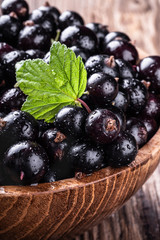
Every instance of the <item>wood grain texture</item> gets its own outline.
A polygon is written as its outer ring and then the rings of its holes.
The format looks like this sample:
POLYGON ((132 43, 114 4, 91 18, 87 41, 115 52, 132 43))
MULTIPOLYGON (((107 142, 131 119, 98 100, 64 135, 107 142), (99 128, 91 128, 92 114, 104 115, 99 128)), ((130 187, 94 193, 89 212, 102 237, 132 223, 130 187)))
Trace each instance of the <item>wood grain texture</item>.
POLYGON ((118 211, 113 214, 108 218, 107 218, 102 221, 97 225, 80 235, 74 238, 74 240, 136 240, 159 240, 160 232, 160 195, 159 191, 160 187, 160 164, 155 172, 136 194, 118 211))
POLYGON ((144 147, 140 149, 134 162, 130 164, 130 166, 118 169, 115 169, 108 167, 92 174, 79 180, 74 178, 52 183, 40 184, 36 186, 6 186, 0 188, 0 204, 1 208, 0 217, 0 240, 16 240, 22 239, 27 240, 31 239, 40 240, 48 240, 71 239, 72 236, 78 234, 94 225, 99 223, 105 218, 117 210, 134 194, 138 191, 138 190, 154 171, 158 164, 160 159, 160 128, 155 135, 144 147))
MULTIPOLYGON (((122 31, 128 34, 131 38, 131 39, 136 41, 136 46, 140 47, 150 54, 160 54, 160 35, 158 34, 160 30, 160 17, 159 13, 160 5, 160 0, 129 0, 131 1, 121 0, 84 0, 48 0, 52 6, 55 6, 62 12, 66 10, 74 10, 79 12, 83 17, 86 23, 93 22, 99 22, 109 26, 109 31, 122 31)), ((41 5, 46 1, 28 0, 30 7, 30 12, 41 5)))

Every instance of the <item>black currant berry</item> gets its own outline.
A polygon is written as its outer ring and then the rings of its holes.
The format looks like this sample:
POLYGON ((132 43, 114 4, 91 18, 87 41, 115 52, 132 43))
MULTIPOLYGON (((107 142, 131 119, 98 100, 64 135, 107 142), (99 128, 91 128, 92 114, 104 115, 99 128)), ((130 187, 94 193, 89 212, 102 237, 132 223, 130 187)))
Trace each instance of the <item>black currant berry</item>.
POLYGON ((41 13, 42 11, 44 15, 46 19, 48 19, 52 24, 52 22, 56 22, 57 26, 59 25, 59 20, 60 12, 56 7, 50 6, 49 2, 46 1, 43 5, 38 8, 39 11, 40 9, 41 13))
POLYGON ((120 125, 120 131, 124 131, 126 127, 126 117, 123 111, 119 108, 114 105, 113 105, 109 104, 111 105, 106 106, 107 110, 109 110, 113 113, 115 114, 119 121, 120 125))
POLYGON ((137 118, 132 117, 128 119, 126 123, 126 128, 127 132, 134 136, 135 139, 139 147, 142 147, 147 141, 148 136, 147 134, 147 130, 143 122, 137 118))
POLYGON ((51 128, 54 128, 54 124, 52 123, 48 123, 43 120, 37 120, 37 121, 39 128, 38 140, 40 140, 41 137, 44 132, 51 128))
POLYGON ((133 65, 136 65, 137 62, 139 57, 138 58, 138 53, 135 47, 135 46, 130 43, 126 41, 120 40, 114 40, 110 42, 106 45, 104 52, 105 54, 112 55, 116 58, 119 58, 129 62, 133 65))
POLYGON ((119 77, 119 71, 118 66, 113 56, 109 57, 108 55, 96 55, 89 57, 85 64, 85 67, 87 71, 87 75, 89 78, 92 74, 100 72, 103 72, 115 78, 115 77, 119 77))
POLYGON ((141 60, 138 66, 137 67, 138 77, 143 80, 149 81, 151 82, 150 89, 152 91, 158 94, 160 93, 160 56, 150 56, 141 60))
POLYGON ((102 147, 91 145, 90 143, 82 142, 78 142, 71 146, 71 147, 69 151, 68 156, 70 160, 71 161, 75 172, 80 172, 88 174, 91 173, 96 170, 100 169, 102 164, 104 160, 104 152, 102 148, 102 147))
POLYGON ((105 146, 106 152, 105 150, 106 154, 105 160, 106 159, 108 165, 113 167, 115 168, 125 166, 131 163, 135 158, 137 154, 138 150, 138 146, 134 137, 130 134, 126 132, 122 132, 116 139, 115 141, 114 141, 110 144, 105 146))
POLYGON ((136 70, 135 72, 132 66, 133 65, 128 62, 122 59, 117 59, 114 61, 118 64, 119 70, 119 74, 120 78, 136 78, 136 70))
POLYGON ((148 142, 154 135, 158 129, 158 125, 155 119, 151 118, 152 117, 145 116, 141 115, 143 116, 139 116, 139 118, 143 123, 145 126, 147 130, 147 137, 148 135, 147 140, 148 142))
POLYGON ((0 42, 0 61, 2 58, 2 56, 14 50, 14 48, 5 42, 0 42))
POLYGON ((29 8, 28 3, 24 0, 4 0, 1 5, 1 9, 3 14, 8 14, 12 12, 15 12, 21 21, 25 21, 28 17, 29 12, 29 8))
POLYGON ((25 101, 26 99, 26 95, 18 88, 14 88, 10 89, 3 93, 3 94, 0 98, 0 108, 3 112, 8 113, 15 110, 20 110, 22 106, 22 105, 25 101))
POLYGON ((87 91, 88 91, 91 98, 95 104, 102 107, 103 105, 112 101, 116 96, 118 92, 118 84, 116 80, 111 76, 107 75, 109 74, 101 73, 95 73, 89 77, 87 84, 87 91))
POLYGON ((123 92, 128 93, 129 93, 129 91, 132 87, 135 81, 138 81, 134 78, 121 78, 119 80, 118 79, 119 87, 123 92))
POLYGON ((16 63, 22 60, 25 60, 29 58, 29 56, 25 51, 21 50, 22 51, 16 50, 14 51, 12 51, 2 56, 3 74, 7 89, 8 88, 13 88, 15 83, 16 83, 16 72, 15 67, 16 63))
POLYGON ((97 38, 94 32, 88 28, 84 26, 70 26, 66 28, 62 31, 60 38, 60 42, 66 45, 67 45, 67 47, 77 46, 78 47, 88 51, 89 53, 94 54, 97 50, 97 38))
POLYGON ((50 162, 53 163, 60 161, 62 161, 63 158, 66 157, 68 148, 69 143, 68 145, 67 139, 65 135, 55 128, 51 128, 53 129, 49 129, 43 133, 40 140, 41 144, 45 149, 50 159, 50 162))
POLYGON ((71 160, 66 157, 62 159, 60 159, 62 160, 58 162, 58 161, 50 166, 49 170, 47 172, 44 176, 43 182, 52 182, 60 180, 69 178, 73 178, 75 174, 71 161, 71 160))
POLYGON ((103 49, 103 47, 102 49, 103 45, 104 39, 107 34, 109 33, 108 28, 108 26, 104 25, 100 24, 102 23, 97 23, 91 22, 93 23, 89 23, 85 25, 85 26, 93 31, 96 34, 98 41, 99 48, 101 53, 103 49))
POLYGON ((84 21, 82 17, 77 12, 73 11, 64 11, 59 17, 59 26, 61 30, 63 30, 68 27, 71 26, 79 26, 84 25, 84 21))
POLYGON ((54 123, 56 128, 66 135, 72 137, 72 138, 76 137, 83 136, 85 132, 85 121, 88 114, 83 108, 75 106, 65 106, 58 112, 55 118, 55 122, 54 123))
POLYGON ((13 13, 9 15, 2 15, 0 18, 0 33, 2 34, 3 38, 3 42, 5 42, 9 44, 14 47, 17 47, 18 39, 18 37, 19 33, 23 26, 19 19, 13 13))
POLYGON ((104 42, 104 46, 105 46, 110 42, 114 40, 124 40, 129 42, 130 40, 129 36, 125 33, 116 31, 114 32, 109 32, 105 37, 104 42))
POLYGON ((119 108, 124 112, 126 112, 129 104, 129 94, 127 94, 127 92, 122 91, 118 91, 118 93, 112 102, 113 105, 119 108))
POLYGON ((157 95, 156 95, 149 93, 149 97, 148 98, 145 106, 141 114, 144 116, 147 116, 157 120, 159 123, 160 115, 160 97, 157 95))
POLYGON ((38 9, 33 10, 29 17, 29 21, 30 25, 31 23, 30 21, 34 22, 32 24, 38 24, 45 29, 47 33, 51 35, 51 37, 55 38, 56 36, 57 26, 57 22, 52 15, 51 15, 46 11, 42 11, 40 8, 38 9))
POLYGON ((25 50, 34 49, 38 49, 45 52, 49 51, 51 44, 51 42, 50 35, 48 35, 44 28, 41 26, 37 24, 36 24, 32 26, 26 26, 21 30, 19 34, 18 47, 21 49, 25 50))
POLYGON ((39 50, 40 49, 28 49, 30 50, 26 50, 26 54, 30 56, 27 58, 33 59, 37 59, 38 58, 43 59, 45 54, 44 52, 39 50))
POLYGON ((87 135, 90 139, 97 143, 103 144, 107 144, 115 140, 118 135, 120 131, 120 123, 118 119, 115 114, 110 111, 106 109, 96 109, 90 113, 86 120, 86 124, 85 127, 87 135))
POLYGON ((149 95, 148 90, 144 84, 138 80, 135 79, 130 89, 129 88, 130 103, 128 107, 129 112, 133 115, 137 114, 143 110, 147 102, 148 97, 149 95))
POLYGON ((0 153, 0 157, 7 149, 7 148, 19 141, 25 140, 29 140, 34 141, 37 139, 38 135, 38 126, 37 122, 31 114, 19 110, 8 113, 4 118, 0 118, 0 140, 1 144, 0 153))
POLYGON ((28 141, 23 141, 15 144, 10 147, 4 155, 3 162, 4 166, 4 170, 8 179, 9 184, 16 184, 23 185, 37 183, 39 182, 47 171, 48 169, 49 160, 47 155, 44 149, 38 144, 34 142, 28 141))

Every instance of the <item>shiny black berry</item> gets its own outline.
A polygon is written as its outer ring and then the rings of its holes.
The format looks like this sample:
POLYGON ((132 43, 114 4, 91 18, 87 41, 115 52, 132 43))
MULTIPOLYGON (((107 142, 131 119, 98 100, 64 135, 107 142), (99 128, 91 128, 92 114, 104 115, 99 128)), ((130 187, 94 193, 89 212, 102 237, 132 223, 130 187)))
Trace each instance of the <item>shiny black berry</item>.
POLYGON ((83 136, 85 131, 85 121, 88 114, 83 108, 74 106, 65 106, 58 112, 55 118, 55 122, 54 123, 56 128, 66 135, 71 137, 74 138, 81 136, 83 136))
POLYGON ((119 121, 120 125, 120 131, 124 131, 126 127, 126 116, 123 111, 124 110, 122 110, 114 105, 110 104, 107 106, 106 105, 107 110, 109 110, 113 113, 115 114, 119 121))
POLYGON ((15 12, 20 20, 23 21, 27 19, 28 17, 29 12, 29 8, 28 3, 24 0, 4 0, 1 5, 1 9, 3 14, 8 14, 12 12, 15 12))
POLYGON ((126 61, 122 59, 117 59, 114 61, 118 64, 119 70, 119 74, 120 78, 136 78, 136 71, 133 69, 132 64, 127 61, 126 61))
POLYGON ((16 83, 16 72, 15 67, 16 63, 22 60, 25 60, 29 58, 29 56, 26 52, 22 50, 21 51, 17 50, 15 50, 3 55, 2 60, 3 70, 3 74, 7 89, 8 88, 13 88, 15 83, 16 83))
POLYGON ((135 139, 131 134, 126 132, 122 132, 116 139, 114 142, 108 145, 106 145, 105 149, 106 155, 105 160, 106 160, 108 165, 113 167, 115 168, 128 165, 129 164, 134 160, 137 154, 138 150, 138 146, 135 139))
POLYGON ((0 42, 0 60, 1 60, 3 55, 5 55, 5 54, 10 52, 14 50, 14 48, 5 42, 0 42))
POLYGON ((43 58, 45 54, 44 52, 38 49, 28 49, 30 50, 26 50, 27 55, 28 53, 28 58, 33 59, 34 59, 38 58, 43 59, 43 58))
POLYGON ((14 47, 17 47, 18 39, 18 37, 19 33, 23 26, 19 19, 15 18, 17 17, 13 15, 15 14, 12 14, 8 15, 2 15, 0 18, 0 33, 1 33, 3 38, 3 42, 5 42, 9 44, 14 47))
POLYGON ((124 40, 129 42, 130 40, 129 36, 125 33, 116 31, 112 32, 111 32, 106 35, 104 41, 104 46, 105 46, 110 42, 114 40, 124 40))
POLYGON ((62 31, 60 38, 60 42, 66 45, 67 45, 67 47, 77 46, 78 47, 88 51, 90 54, 94 54, 97 50, 97 38, 94 32, 88 28, 84 26, 70 26, 66 28, 62 31))
POLYGON ((47 171, 48 169, 49 160, 47 155, 44 149, 38 144, 34 142, 28 141, 23 141, 15 144, 10 147, 4 155, 3 161, 5 173, 8 179, 8 183, 12 185, 13 184, 23 185, 37 183, 39 182, 47 171))
POLYGON ((103 72, 115 78, 115 77, 119 77, 119 71, 118 66, 113 56, 109 57, 108 55, 96 55, 89 57, 85 64, 85 67, 87 71, 87 75, 89 78, 92 74, 100 72, 103 72))
POLYGON ((91 22, 93 23, 89 23, 85 25, 87 27, 93 31, 96 35, 98 40, 98 43, 100 51, 101 53, 103 50, 103 44, 105 36, 109 33, 108 28, 108 26, 104 25, 100 24, 102 23, 97 23, 91 22))
POLYGON ((144 84, 138 80, 135 79, 132 85, 129 90, 130 102, 129 106, 128 107, 128 111, 134 115, 135 114, 137 114, 143 110, 147 102, 148 97, 149 95, 148 90, 144 84))
POLYGON ((39 128, 38 139, 39 141, 41 137, 44 132, 51 128, 54 128, 54 124, 53 123, 49 123, 45 122, 42 118, 42 120, 37 120, 37 121, 39 128))
POLYGON ((120 40, 114 40, 110 42, 106 45, 104 52, 105 54, 112 55, 116 58, 119 58, 129 62, 133 65, 135 65, 137 63, 138 59, 139 58, 138 53, 135 47, 135 46, 130 43, 126 41, 120 40))
POLYGON ((156 95, 149 93, 149 97, 148 98, 145 106, 141 114, 144 116, 146 116, 156 119, 159 123, 160 115, 160 97, 157 95, 156 95))
POLYGON ((142 121, 137 118, 132 117, 128 119, 126 123, 126 131, 132 135, 133 135, 139 147, 142 147, 147 141, 148 136, 147 134, 147 130, 143 122, 144 121, 142 121))
POLYGON ((31 114, 19 110, 8 113, 4 118, 0 118, 0 143, 1 141, 0 155, 5 153, 4 152, 8 149, 7 148, 19 141, 25 140, 29 140, 34 141, 37 139, 38 135, 38 126, 37 122, 31 114))
POLYGON ((137 65, 137 70, 139 78, 143 80, 146 80, 151 82, 150 88, 149 89, 154 92, 158 94, 160 93, 160 56, 150 56, 141 60, 138 66, 137 65))
POLYGON ((104 152, 102 148, 102 147, 95 146, 87 142, 78 142, 71 146, 71 147, 68 153, 68 156, 70 160, 71 161, 75 172, 80 172, 88 174, 91 173, 96 170, 100 169, 102 164, 104 160, 104 152))
POLYGON ((0 98, 0 108, 3 112, 8 113, 14 110, 20 110, 22 106, 22 105, 25 101, 26 99, 26 95, 18 88, 13 88, 9 89, 5 92, 3 94, 0 98))
POLYGON ((158 129, 158 125, 155 119, 154 119, 150 117, 141 115, 140 117, 139 115, 139 119, 142 121, 145 126, 147 130, 147 137, 148 135, 147 140, 148 142, 154 135, 158 129))
POLYGON ((52 129, 49 129, 43 133, 40 140, 41 144, 45 149, 50 159, 50 161, 52 164, 57 162, 62 161, 63 158, 66 157, 69 145, 67 139, 65 135, 55 128, 50 128, 52 129))
POLYGON ((25 50, 34 49, 38 49, 45 52, 49 51, 51 44, 51 42, 50 35, 48 35, 44 28, 41 26, 37 24, 36 24, 32 26, 26 26, 21 30, 19 34, 18 45, 19 48, 25 50))
POLYGON ((38 24, 45 29, 47 33, 51 35, 51 37, 55 38, 56 36, 57 27, 58 27, 57 25, 57 21, 55 19, 49 12, 44 10, 44 7, 42 11, 41 9, 43 8, 41 6, 41 8, 33 10, 29 17, 29 20, 33 22, 34 24, 38 24))
POLYGON ((82 17, 81 18, 80 14, 74 11, 64 11, 59 17, 59 26, 61 30, 63 30, 68 27, 71 26, 79 26, 84 25, 84 21, 82 17))
POLYGON ((121 90, 120 92, 119 90, 117 95, 112 102, 113 105, 119 108, 124 112, 126 112, 129 104, 129 94, 126 92, 121 90))
POLYGON ((120 131, 120 123, 118 119, 115 114, 110 111, 106 109, 97 109, 93 111, 92 111, 87 118, 86 121, 85 129, 88 137, 93 141, 97 143, 104 144, 106 143, 107 144, 115 140, 118 135, 120 131))
POLYGON ((88 91, 91 98, 95 104, 102 107, 105 104, 112 101, 116 96, 118 92, 118 84, 116 80, 111 76, 105 73, 95 73, 89 77, 87 84, 87 91, 88 91))

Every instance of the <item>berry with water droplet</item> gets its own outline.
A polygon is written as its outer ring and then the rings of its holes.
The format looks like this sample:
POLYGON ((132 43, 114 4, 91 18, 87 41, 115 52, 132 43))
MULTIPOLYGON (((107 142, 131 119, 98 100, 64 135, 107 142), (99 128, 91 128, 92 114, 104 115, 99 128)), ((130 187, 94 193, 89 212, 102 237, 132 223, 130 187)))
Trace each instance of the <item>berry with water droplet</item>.
POLYGON ((108 165, 114 167, 118 167, 125 166, 131 163, 135 158, 138 151, 138 146, 135 139, 131 134, 124 132, 122 132, 116 139, 113 143, 110 144, 105 146, 106 152, 105 150, 106 155, 105 159, 106 159, 108 165))
POLYGON ((87 174, 91 173, 96 170, 100 169, 102 164, 104 160, 104 152, 101 146, 94 146, 94 145, 88 142, 84 142, 84 141, 82 142, 77 142, 71 146, 70 151, 69 149, 68 157, 72 163, 73 167, 75 172, 82 172, 87 174))
POLYGON ((17 143, 13 145, 8 149, 4 155, 3 160, 4 170, 7 176, 8 180, 8 184, 25 185, 27 184, 38 183, 42 178, 47 171, 48 169, 49 160, 47 155, 44 149, 38 144, 34 142, 28 141, 23 141, 17 143))
POLYGON ((118 135, 120 131, 120 123, 118 119, 115 114, 110 111, 106 109, 97 109, 93 111, 92 111, 87 118, 86 121, 85 129, 88 136, 91 140, 97 143, 102 144, 106 144, 110 143, 114 140, 115 140, 118 135))

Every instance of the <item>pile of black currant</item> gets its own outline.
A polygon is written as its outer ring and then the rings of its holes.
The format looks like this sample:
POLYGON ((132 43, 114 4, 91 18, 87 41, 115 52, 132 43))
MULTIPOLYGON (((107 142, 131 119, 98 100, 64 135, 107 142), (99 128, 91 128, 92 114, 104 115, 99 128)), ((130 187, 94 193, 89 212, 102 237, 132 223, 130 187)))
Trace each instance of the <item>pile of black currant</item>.
POLYGON ((48 2, 31 13, 25 0, 3 0, 1 7, 2 14, 0 18, 0 185, 23 185, 47 182, 51 182, 62 179, 90 174, 94 171, 107 166, 116 167, 126 166, 134 160, 138 151, 155 133, 159 127, 160 113, 160 56, 150 56, 140 60, 136 49, 127 35, 121 32, 109 32, 107 27, 99 23, 90 23, 85 25, 82 17, 74 11, 66 11, 62 13, 55 7, 50 6, 48 2), (58 112, 53 123, 47 123, 43 120, 37 120, 30 114, 20 110, 27 97, 18 87, 14 87, 16 81, 15 64, 21 60, 41 58, 48 64, 50 55, 49 50, 53 39, 61 42, 74 51, 76 56, 80 55, 85 65, 88 80, 86 90, 80 99, 83 107, 67 105, 58 112))

